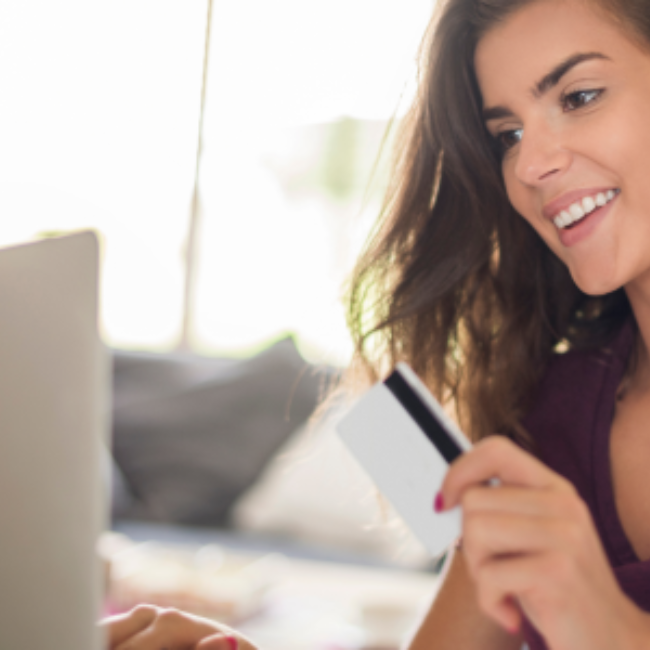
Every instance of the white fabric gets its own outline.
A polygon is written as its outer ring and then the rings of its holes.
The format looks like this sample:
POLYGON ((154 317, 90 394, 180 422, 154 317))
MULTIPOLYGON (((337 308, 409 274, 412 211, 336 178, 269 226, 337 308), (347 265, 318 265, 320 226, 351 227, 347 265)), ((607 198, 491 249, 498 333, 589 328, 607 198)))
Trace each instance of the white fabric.
POLYGON ((238 501, 233 512, 234 523, 239 528, 248 531, 288 536, 309 543, 329 545, 369 554, 382 559, 407 566, 424 566, 430 559, 425 550, 400 521, 388 503, 383 500, 370 480, 349 453, 337 436, 330 421, 326 424, 299 429, 281 449, 257 481, 238 501))

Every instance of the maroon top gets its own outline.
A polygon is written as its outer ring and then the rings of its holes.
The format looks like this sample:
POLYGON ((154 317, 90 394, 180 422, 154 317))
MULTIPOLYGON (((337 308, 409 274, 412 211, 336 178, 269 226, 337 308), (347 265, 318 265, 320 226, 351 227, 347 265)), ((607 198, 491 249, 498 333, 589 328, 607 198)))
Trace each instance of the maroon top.
MULTIPOLYGON (((589 508, 611 565, 623 591, 642 609, 650 612, 650 561, 640 562, 622 527, 615 505, 609 454, 610 430, 613 419, 616 393, 626 368, 627 361, 635 339, 635 330, 631 323, 627 323, 605 349, 594 351, 573 351, 553 357, 538 390, 534 406, 522 422, 537 443, 540 459, 551 468, 571 481, 589 508)), ((523 629, 530 650, 546 650, 546 645, 541 636, 527 623, 523 629)))

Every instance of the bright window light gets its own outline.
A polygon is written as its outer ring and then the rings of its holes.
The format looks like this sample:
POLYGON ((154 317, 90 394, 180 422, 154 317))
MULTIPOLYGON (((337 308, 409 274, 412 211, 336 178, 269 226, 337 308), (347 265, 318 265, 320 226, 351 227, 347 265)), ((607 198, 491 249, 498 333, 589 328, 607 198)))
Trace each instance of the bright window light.
MULTIPOLYGON (((367 184, 388 120, 409 104, 415 73, 415 55, 434 3, 430 0, 214 0, 199 177, 198 241, 192 252, 196 267, 189 339, 196 350, 213 354, 244 354, 287 334, 294 334, 303 352, 312 359, 344 364, 351 354, 340 291, 378 209, 386 173, 382 166, 364 202, 367 184)), ((2 0, 0 12, 0 245, 81 228, 96 228, 103 241, 102 320, 107 341, 114 346, 155 350, 172 349, 180 343, 183 318, 186 244, 195 178, 208 0, 2 0)))
POLYGON ((181 320, 183 281, 182 245, 185 240, 193 182, 198 129, 207 0, 113 0, 104 3, 85 0, 1 0, 0 13, 0 244, 23 241, 39 234, 89 227, 100 231, 104 245, 102 308, 104 328, 109 343, 130 347, 163 348, 177 344, 181 320))
POLYGON ((248 350, 287 333, 295 334, 302 350, 313 359, 345 364, 351 352, 341 299, 341 286, 378 211, 383 181, 362 200, 389 119, 408 105, 415 77, 417 49, 433 8, 431 0, 329 0, 325 2, 298 0, 219 0, 214 7, 200 180, 201 220, 194 330, 196 344, 202 349, 221 352, 248 350))

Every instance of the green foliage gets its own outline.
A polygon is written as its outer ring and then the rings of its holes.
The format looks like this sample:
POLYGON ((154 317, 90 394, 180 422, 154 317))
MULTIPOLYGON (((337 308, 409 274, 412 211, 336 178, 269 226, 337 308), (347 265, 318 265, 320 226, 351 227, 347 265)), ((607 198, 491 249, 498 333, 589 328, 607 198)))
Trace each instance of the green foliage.
POLYGON ((360 129, 359 121, 349 118, 344 118, 331 125, 323 156, 320 176, 321 184, 330 196, 340 200, 346 200, 354 193, 358 181, 357 176, 358 149, 360 129))

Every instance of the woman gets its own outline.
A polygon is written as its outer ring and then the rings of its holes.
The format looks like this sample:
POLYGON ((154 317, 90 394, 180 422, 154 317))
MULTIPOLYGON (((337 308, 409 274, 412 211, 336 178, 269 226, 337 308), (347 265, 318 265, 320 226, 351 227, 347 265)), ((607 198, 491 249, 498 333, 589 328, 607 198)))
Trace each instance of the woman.
MULTIPOLYGON (((427 69, 407 130, 384 220, 354 276, 350 303, 351 325, 357 339, 357 366, 376 379, 398 360, 406 360, 443 400, 454 400, 463 426, 479 443, 451 467, 436 503, 438 510, 463 505, 463 540, 450 565, 440 592, 410 646, 411 650, 520 648, 525 639, 532 650, 631 649, 650 647, 650 503, 644 486, 650 439, 644 428, 650 414, 650 186, 646 178, 650 164, 650 4, 645 0, 446 0, 425 53, 427 69), (488 479, 499 476, 499 487, 487 487, 488 479)), ((217 627, 181 614, 144 608, 109 624, 115 649, 206 648, 255 647, 234 633, 230 643, 217 627)))

